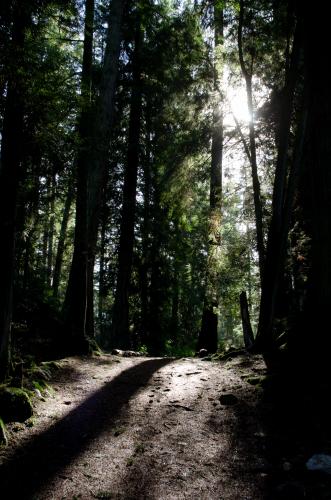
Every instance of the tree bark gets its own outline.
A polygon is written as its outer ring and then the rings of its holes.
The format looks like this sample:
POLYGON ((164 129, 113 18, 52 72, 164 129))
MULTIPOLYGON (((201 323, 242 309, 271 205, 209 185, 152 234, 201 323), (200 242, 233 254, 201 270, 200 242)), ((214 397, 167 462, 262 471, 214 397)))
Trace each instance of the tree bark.
POLYGON ((252 329, 249 315, 249 311, 246 292, 242 291, 240 295, 240 304, 242 323, 243 330, 244 344, 246 349, 251 349, 254 343, 254 337, 252 329))
POLYGON ((308 176, 305 188, 310 204, 311 228, 311 268, 307 290, 307 300, 305 305, 304 320, 297 337, 297 345, 292 345, 292 354, 295 361, 301 363, 301 368, 306 371, 308 362, 312 367, 315 376, 324 384, 329 376, 331 338, 329 329, 331 297, 331 264, 330 260, 331 250, 331 173, 330 165, 331 151, 330 135, 331 131, 331 101, 330 88, 331 80, 330 73, 326 71, 325 62, 329 52, 329 24, 327 16, 320 16, 307 4, 300 4, 304 17, 304 24, 303 31, 305 35, 304 58, 308 88, 308 120, 307 135, 305 141, 304 157, 307 167, 308 176))
POLYGON ((53 297, 57 299, 59 290, 62 268, 65 245, 67 233, 68 224, 70 216, 71 207, 73 202, 74 196, 74 191, 72 183, 72 179, 70 177, 69 182, 68 190, 63 211, 62 219, 57 249, 54 268, 53 277, 52 287, 53 291, 53 297))
POLYGON ((107 210, 104 205, 101 224, 100 239, 100 250, 99 254, 100 258, 99 263, 99 279, 98 302, 98 317, 99 337, 101 340, 101 345, 104 345, 106 339, 104 337, 104 300, 106 296, 106 286, 105 282, 106 274, 106 262, 105 258, 106 246, 106 238, 107 216, 107 210))
POLYGON ((304 139, 306 131, 306 122, 307 118, 303 115, 297 130, 297 137, 294 158, 289 159, 289 145, 294 95, 298 74, 300 58, 302 51, 302 23, 298 20, 294 38, 291 62, 285 84, 279 127, 279 135, 277 157, 273 191, 272 214, 268 235, 265 275, 262 284, 259 324, 255 347, 260 350, 271 350, 273 343, 273 329, 277 303, 277 299, 286 257, 287 240, 290 223, 291 212, 293 201, 295 181, 302 156, 304 139), (291 169, 287 166, 292 163, 291 169))
MULTIPOLYGON (((165 223, 165 212, 161 204, 160 176, 157 172, 152 178, 153 184, 153 200, 151 210, 153 217, 150 256, 150 277, 149 300, 148 319, 146 335, 146 343, 149 354, 158 355, 163 351, 162 326, 161 322, 163 301, 162 292, 162 263, 160 251, 164 243, 162 229, 165 223)), ((154 141, 158 142, 158 136, 154 141)))
POLYGON ((218 306, 218 281, 219 277, 216 270, 218 262, 218 250, 220 246, 220 233, 222 198, 222 171, 223 149, 223 117, 220 88, 222 81, 222 55, 218 54, 222 50, 224 41, 223 24, 223 10, 216 0, 214 3, 214 38, 215 42, 214 55, 215 60, 214 67, 214 90, 217 97, 213 114, 212 144, 211 151, 210 194, 209 248, 208 252, 206 278, 206 287, 201 326, 198 340, 197 349, 207 349, 208 352, 216 352, 218 343, 218 316, 216 311, 218 306))
MULTIPOLYGON (((261 283, 263 279, 265 254, 265 250, 263 228, 263 212, 262 208, 260 184, 258 174, 256 151, 256 144, 254 120, 254 107, 253 100, 252 77, 252 72, 248 70, 244 59, 242 36, 244 16, 244 0, 240 0, 240 8, 238 30, 238 49, 240 65, 243 76, 245 80, 248 110, 250 118, 249 125, 249 155, 246 146, 245 149, 251 166, 251 170, 253 186, 253 194, 255 214, 257 250, 258 254, 260 275, 261 283)), ((246 143, 244 140, 244 146, 246 143)))
POLYGON ((141 306, 141 336, 140 340, 143 345, 147 345, 149 322, 149 284, 150 256, 151 220, 151 197, 152 191, 151 162, 151 130, 150 109, 150 105, 147 101, 145 116, 146 124, 146 132, 145 143, 146 141, 145 155, 143 163, 144 186, 143 195, 144 199, 143 210, 143 220, 141 229, 142 239, 142 253, 140 269, 141 306))
POLYGON ((49 209, 48 228, 47 255, 47 285, 50 289, 51 287, 53 268, 54 253, 53 249, 55 230, 55 216, 54 212, 55 208, 56 184, 55 176, 54 173, 51 177, 50 182, 49 196, 50 198, 48 202, 50 210, 49 209))
MULTIPOLYGON (((121 39, 121 27, 124 9, 126 2, 121 0, 114 0, 111 4, 106 48, 103 66, 99 97, 96 103, 93 117, 89 111, 89 103, 82 113, 80 125, 81 146, 78 156, 77 165, 80 173, 78 177, 79 183, 77 191, 76 222, 74 252, 64 309, 67 328, 71 336, 74 347, 79 344, 86 350, 87 344, 85 338, 94 336, 93 276, 102 194, 106 170, 114 111, 114 99, 121 39)), ((91 71, 91 57, 85 57, 86 63, 91 71)), ((90 35, 85 43, 91 47, 90 35)), ((91 102, 86 92, 86 102, 91 102)), ((91 80, 89 72, 86 82, 91 80)), ((84 89, 88 87, 82 83, 84 89)))
POLYGON ((10 362, 10 347, 13 283, 15 248, 16 213, 19 182, 21 175, 21 155, 23 144, 23 113, 24 105, 23 98, 24 94, 23 71, 23 56, 26 30, 30 23, 31 19, 30 9, 23 5, 16 5, 12 29, 12 56, 15 66, 10 68, 11 79, 8 83, 2 134, 0 176, 0 232, 2 241, 0 247, 0 274, 1 278, 0 295, 0 379, 5 378, 10 362))
POLYGON ((85 338, 87 334, 86 328, 87 306, 87 278, 88 256, 88 231, 87 208, 88 184, 89 153, 92 146, 91 139, 91 88, 94 14, 94 0, 85 0, 85 15, 84 44, 82 70, 81 85, 82 109, 78 125, 79 149, 76 161, 76 211, 73 256, 63 309, 66 329, 69 335, 69 350, 86 350, 85 338))
POLYGON ((136 195, 137 181, 140 147, 140 137, 142 106, 141 77, 141 48, 143 35, 140 20, 138 18, 136 30, 134 54, 132 63, 133 67, 133 85, 131 97, 128 142, 127 165, 126 164, 123 192, 123 202, 121 220, 119 249, 117 281, 112 324, 112 339, 114 346, 125 349, 127 349, 131 346, 131 342, 129 328, 129 291, 132 265, 134 242, 134 228, 136 205, 136 195))

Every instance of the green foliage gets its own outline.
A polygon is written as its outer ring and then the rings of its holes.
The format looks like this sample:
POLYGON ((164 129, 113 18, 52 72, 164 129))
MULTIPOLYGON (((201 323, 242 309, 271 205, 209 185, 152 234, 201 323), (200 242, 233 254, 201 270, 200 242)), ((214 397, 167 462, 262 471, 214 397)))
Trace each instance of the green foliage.
POLYGON ((53 390, 49 384, 48 384, 43 380, 32 380, 32 384, 33 388, 38 390, 41 394, 42 395, 46 393, 48 395, 53 393, 53 390))
MULTIPOLYGON (((239 1, 217 2, 218 7, 223 7, 226 39, 222 45, 223 87, 215 92, 212 38, 214 23, 211 2, 176 2, 162 0, 129 3, 124 22, 114 120, 109 156, 108 175, 103 187, 103 203, 95 269, 95 315, 97 319, 97 342, 87 340, 90 354, 100 355, 98 344, 109 348, 112 340, 109 335, 116 284, 120 219, 124 167, 126 163, 132 81, 133 32, 138 8, 144 32, 144 43, 141 57, 143 106, 132 278, 129 291, 130 329, 133 347, 145 355, 158 352, 171 356, 193 356, 200 326, 206 287, 206 268, 217 280, 220 350, 242 345, 239 293, 247 289, 251 317, 254 329, 258 319, 259 291, 251 182, 244 151, 237 128, 225 121, 224 135, 222 216, 215 234, 209 228, 209 194, 212 116, 221 99, 224 118, 228 118, 229 105, 226 101, 226 86, 241 87, 237 42, 239 1), (221 238, 215 259, 208 261, 209 242, 216 234, 221 238)), ((74 208, 76 183, 75 158, 79 147, 77 125, 82 103, 80 80, 82 63, 83 9, 79 2, 27 2, 33 13, 33 22, 26 34, 23 62, 17 69, 10 53, 10 19, 0 27, 5 49, 0 59, 4 77, 0 82, 0 119, 3 120, 6 97, 6 80, 14 74, 24 81, 24 157, 17 211, 13 337, 18 351, 35 353, 39 360, 59 355, 58 345, 66 342, 60 315, 71 266, 74 234, 74 208), (65 238, 58 296, 54 297, 52 283, 65 203, 71 192, 72 200, 65 238)), ((255 119, 260 177, 266 224, 270 217, 276 146, 277 110, 284 80, 284 58, 287 42, 293 35, 293 21, 283 2, 273 3, 267 0, 255 0, 245 3, 243 42, 245 60, 253 74, 256 114, 255 119)), ((293 225, 291 252, 287 265, 290 274, 295 275, 295 289, 303 296, 309 278, 311 242, 302 223, 293 225)), ((98 97, 108 5, 97 4, 94 40, 93 80, 91 87, 91 107, 98 97)), ((40 391, 46 387, 54 366, 34 363, 27 368, 27 375, 40 391)), ((286 315, 278 321, 280 334, 288 329, 286 315)), ((241 123, 245 136, 248 124, 241 123)))
POLYGON ((145 356, 149 355, 148 354, 148 349, 146 345, 141 345, 140 347, 139 345, 138 352, 145 356))
POLYGON ((6 427, 2 419, 0 417, 0 447, 2 446, 6 446, 8 443, 8 441, 6 427))
POLYGON ((113 495, 111 491, 104 490, 100 490, 93 494, 94 498, 101 499, 112 499, 113 497, 113 495))
POLYGON ((45 382, 51 379, 51 370, 46 366, 35 366, 37 365, 33 366, 27 371, 27 375, 30 377, 36 377, 41 380, 45 382))
POLYGON ((184 357, 192 357, 196 354, 195 353, 194 347, 190 347, 187 345, 185 345, 188 339, 184 339, 185 344, 183 345, 179 345, 174 342, 175 341, 170 340, 166 340, 165 342, 164 353, 166 356, 179 358, 184 357))

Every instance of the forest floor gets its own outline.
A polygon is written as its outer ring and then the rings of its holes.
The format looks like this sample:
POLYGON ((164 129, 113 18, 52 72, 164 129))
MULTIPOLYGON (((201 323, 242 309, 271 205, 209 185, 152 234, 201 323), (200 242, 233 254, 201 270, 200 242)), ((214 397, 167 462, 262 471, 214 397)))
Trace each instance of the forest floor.
POLYGON ((51 380, 52 394, 35 402, 35 415, 32 427, 17 423, 9 425, 9 446, 0 451, 1 473, 1 499, 137 499, 207 499, 258 500, 268 498, 313 498, 306 494, 303 483, 287 479, 293 465, 278 453, 276 466, 268 461, 268 436, 260 406, 262 388, 251 383, 266 372, 261 357, 241 356, 224 362, 213 362, 189 358, 126 358, 108 355, 92 358, 67 358, 59 361, 60 368, 51 380), (278 477, 273 496, 266 493, 275 471, 278 477))

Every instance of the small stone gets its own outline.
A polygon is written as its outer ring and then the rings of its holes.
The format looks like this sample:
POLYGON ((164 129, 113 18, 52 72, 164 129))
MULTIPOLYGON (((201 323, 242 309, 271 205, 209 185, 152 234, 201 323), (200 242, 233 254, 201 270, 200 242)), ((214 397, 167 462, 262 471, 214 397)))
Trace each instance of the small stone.
POLYGON ((113 349, 111 353, 112 355, 123 356, 124 351, 123 351, 119 349, 113 349))
POLYGON ((234 395, 230 393, 226 394, 222 394, 219 399, 221 404, 224 405, 230 406, 234 405, 238 403, 238 398, 234 395))
POLYGON ((266 436, 266 434, 262 431, 258 431, 253 434, 255 436, 253 437, 261 438, 265 438, 266 436))
POLYGON ((208 355, 208 351, 205 349, 200 349, 198 355, 201 359, 202 358, 208 355))
POLYGON ((331 474, 331 457, 330 455, 322 454, 314 454, 306 463, 306 468, 310 471, 316 471, 325 472, 323 473, 331 474))
POLYGON ((136 357, 140 355, 141 354, 134 352, 136 351, 126 350, 128 351, 124 351, 123 354, 124 357, 136 357))
POLYGON ((40 391, 40 390, 35 388, 34 391, 39 399, 43 398, 42 397, 42 395, 40 391))

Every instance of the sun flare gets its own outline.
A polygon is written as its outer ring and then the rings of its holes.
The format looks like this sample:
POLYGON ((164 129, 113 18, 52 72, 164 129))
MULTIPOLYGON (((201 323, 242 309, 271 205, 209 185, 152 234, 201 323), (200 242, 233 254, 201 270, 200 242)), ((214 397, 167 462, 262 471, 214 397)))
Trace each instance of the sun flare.
POLYGON ((232 113, 239 122, 243 122, 247 123, 251 120, 251 116, 248 111, 247 102, 246 91, 242 88, 233 88, 229 87, 228 89, 227 96, 229 104, 230 109, 230 113, 232 113))

